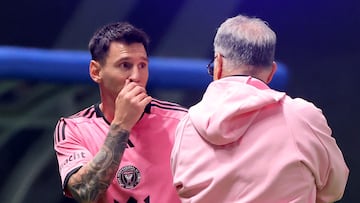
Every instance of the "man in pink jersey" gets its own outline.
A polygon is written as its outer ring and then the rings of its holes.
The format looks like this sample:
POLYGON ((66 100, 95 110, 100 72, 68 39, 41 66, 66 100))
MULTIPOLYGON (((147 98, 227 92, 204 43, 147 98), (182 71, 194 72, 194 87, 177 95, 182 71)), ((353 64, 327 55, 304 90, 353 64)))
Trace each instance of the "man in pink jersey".
POLYGON ((281 92, 270 89, 268 85, 277 68, 274 60, 276 41, 276 34, 260 19, 240 15, 235 17, 227 19, 218 29, 214 40, 214 60, 208 67, 209 72, 213 77, 214 81, 209 85, 201 101, 189 109, 189 113, 180 123, 176 131, 175 141, 171 157, 171 161, 173 176, 173 183, 183 203, 318 203, 333 202, 339 200, 343 195, 347 180, 349 171, 325 118, 321 110, 309 102, 299 98, 294 99, 281 92))
POLYGON ((54 134, 54 146, 57 156, 64 194, 80 202, 93 203, 175 203, 180 201, 172 184, 172 179, 170 167, 170 155, 172 147, 174 131, 180 119, 188 110, 174 103, 157 100, 147 95, 145 87, 148 79, 148 58, 147 51, 149 39, 143 31, 127 23, 113 23, 100 28, 94 35, 90 41, 89 46, 92 58, 89 67, 90 77, 99 85, 101 102, 85 109, 69 117, 59 119, 54 134))

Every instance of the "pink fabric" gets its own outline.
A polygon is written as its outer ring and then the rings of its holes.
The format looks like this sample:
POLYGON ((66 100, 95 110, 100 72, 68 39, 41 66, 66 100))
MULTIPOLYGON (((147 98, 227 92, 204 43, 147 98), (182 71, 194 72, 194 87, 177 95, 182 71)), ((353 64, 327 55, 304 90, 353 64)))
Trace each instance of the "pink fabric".
MULTIPOLYGON (((180 202, 172 183, 172 177, 170 167, 170 155, 173 143, 173 137, 175 129, 180 119, 186 113, 186 109, 172 103, 157 100, 153 100, 151 104, 151 113, 145 113, 141 120, 135 125, 131 132, 129 139, 131 141, 125 151, 116 176, 106 193, 106 195, 100 202, 112 203, 115 202, 123 203, 136 201, 140 203, 159 202, 169 202, 173 203, 180 202)), ((92 159, 101 147, 106 137, 109 127, 109 123, 104 120, 103 116, 97 106, 92 106, 71 117, 61 119, 58 123, 55 133, 55 148, 58 160, 61 179, 64 184, 73 171, 82 166, 92 159)))
POLYGON ((338 147, 325 118, 320 110, 310 103, 302 99, 292 99, 284 93, 271 90, 262 82, 254 78, 243 76, 232 76, 212 82, 200 102, 191 108, 177 128, 174 147, 172 152, 171 161, 173 176, 173 182, 183 203, 293 203, 334 202, 342 197, 347 180, 349 171, 344 160, 342 153, 338 147))

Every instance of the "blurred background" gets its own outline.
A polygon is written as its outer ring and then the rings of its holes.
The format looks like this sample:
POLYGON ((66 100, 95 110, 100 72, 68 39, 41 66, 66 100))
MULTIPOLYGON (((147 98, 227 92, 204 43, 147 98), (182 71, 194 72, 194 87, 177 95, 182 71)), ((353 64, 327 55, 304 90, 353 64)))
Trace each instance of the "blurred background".
MULTIPOLYGON (((90 0, 72 0, 52 1, 38 0, 28 1, 19 0, 15 1, 3 1, 0 16, 0 46, 10 47, 35 48, 48 51, 61 50, 73 52, 86 52, 89 39, 96 29, 106 23, 117 21, 127 21, 143 29, 151 36, 150 56, 155 57, 196 61, 195 66, 206 74, 206 63, 213 57, 212 42, 217 26, 227 18, 240 13, 261 18, 267 21, 277 34, 278 42, 276 60, 284 65, 287 75, 278 78, 279 85, 275 87, 291 96, 305 98, 321 108, 326 116, 350 169, 350 176, 344 196, 340 202, 358 202, 360 195, 358 191, 360 187, 360 151, 359 116, 360 93, 358 89, 360 85, 360 2, 356 0, 319 0, 315 1, 305 0, 282 1, 276 0, 231 0, 219 1, 197 0, 106 0, 102 1, 90 0)), ((20 52, 15 52, 0 57, 0 177, 0 202, 15 203, 37 203, 41 202, 58 203, 74 202, 62 196, 60 179, 54 152, 52 138, 57 119, 62 116, 68 116, 98 101, 98 91, 96 86, 85 78, 68 81, 65 76, 59 80, 52 79, 48 73, 32 71, 37 63, 26 63, 16 58, 6 61, 20 52), (20 64, 26 73, 13 69, 20 64), (1 74, 3 72, 12 72, 12 74, 1 74)), ((183 85, 175 86, 160 84, 149 87, 151 94, 159 98, 178 102, 185 106, 195 104, 201 97, 205 86, 191 86, 196 78, 182 81, 183 85)), ((64 65, 64 75, 73 71, 64 65)), ((46 69, 51 71, 53 67, 49 65, 46 69)))

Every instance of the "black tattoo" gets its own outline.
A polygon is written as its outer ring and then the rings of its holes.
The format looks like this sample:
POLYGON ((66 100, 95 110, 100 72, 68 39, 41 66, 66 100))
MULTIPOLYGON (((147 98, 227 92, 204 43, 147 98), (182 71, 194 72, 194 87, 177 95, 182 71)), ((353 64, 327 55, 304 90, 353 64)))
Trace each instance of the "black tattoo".
POLYGON ((106 191, 114 177, 118 168, 129 138, 129 131, 123 129, 118 125, 111 125, 109 132, 101 149, 95 156, 92 161, 85 166, 78 171, 79 175, 77 176, 74 175, 73 181, 69 181, 68 188, 76 201, 81 202, 93 202, 98 200, 106 191))

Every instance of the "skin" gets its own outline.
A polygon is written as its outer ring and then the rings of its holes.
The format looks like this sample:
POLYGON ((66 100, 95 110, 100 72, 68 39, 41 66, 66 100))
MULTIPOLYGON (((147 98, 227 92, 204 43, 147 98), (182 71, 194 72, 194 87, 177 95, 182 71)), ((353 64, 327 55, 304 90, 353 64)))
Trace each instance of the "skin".
POLYGON ((91 78, 99 85, 101 100, 100 108, 103 112, 106 119, 111 123, 109 131, 102 147, 92 160, 81 168, 74 174, 70 178, 66 188, 78 202, 85 203, 92 203, 101 202, 103 196, 114 177, 118 168, 128 140, 131 129, 138 120, 143 112, 146 105, 153 99, 147 95, 145 88, 148 78, 148 58, 144 46, 140 43, 127 44, 118 42, 112 42, 106 60, 103 64, 93 60, 90 63, 89 70, 91 78))
POLYGON ((234 75, 240 75, 242 74, 251 75, 263 81, 268 85, 271 81, 277 69, 277 65, 274 61, 271 66, 263 68, 259 68, 244 65, 244 66, 233 69, 230 71, 226 69, 227 64, 226 63, 226 59, 219 53, 215 53, 214 68, 213 80, 218 80, 224 77, 234 75), (248 73, 255 69, 256 68, 256 72, 251 74, 248 73))

